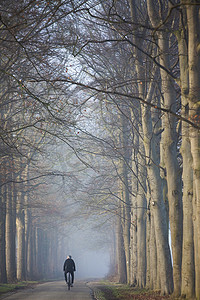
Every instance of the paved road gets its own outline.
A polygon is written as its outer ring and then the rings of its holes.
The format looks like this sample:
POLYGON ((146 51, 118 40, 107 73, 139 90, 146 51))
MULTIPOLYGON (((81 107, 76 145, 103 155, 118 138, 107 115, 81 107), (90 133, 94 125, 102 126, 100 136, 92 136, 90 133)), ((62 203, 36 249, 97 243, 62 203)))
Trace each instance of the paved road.
POLYGON ((31 289, 25 289, 17 292, 9 296, 6 296, 5 300, 92 300, 91 291, 86 285, 86 283, 81 281, 77 282, 75 282, 74 287, 69 290, 71 291, 68 291, 66 283, 63 281, 60 281, 56 282, 50 282, 42 284, 40 284, 35 287, 31 289))

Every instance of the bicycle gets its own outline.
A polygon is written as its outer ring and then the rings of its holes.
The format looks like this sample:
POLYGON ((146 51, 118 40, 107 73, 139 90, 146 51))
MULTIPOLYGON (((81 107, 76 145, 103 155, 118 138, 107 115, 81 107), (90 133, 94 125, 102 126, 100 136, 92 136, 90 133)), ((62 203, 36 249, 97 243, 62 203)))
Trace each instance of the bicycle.
POLYGON ((69 291, 72 283, 71 282, 71 274, 69 271, 67 274, 67 281, 68 289, 69 291))

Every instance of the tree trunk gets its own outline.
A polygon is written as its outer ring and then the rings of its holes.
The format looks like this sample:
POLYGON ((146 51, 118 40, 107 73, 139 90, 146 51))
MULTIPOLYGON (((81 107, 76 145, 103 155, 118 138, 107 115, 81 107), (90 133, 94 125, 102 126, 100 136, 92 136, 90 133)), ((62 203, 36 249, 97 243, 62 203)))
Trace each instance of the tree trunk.
POLYGON ((118 262, 118 269, 119 283, 125 283, 127 282, 126 269, 126 260, 124 248, 124 243, 122 231, 122 227, 120 218, 118 219, 117 236, 117 240, 118 248, 117 246, 118 262))
POLYGON ((118 260, 117 258, 118 264, 118 269, 119 283, 126 283, 127 281, 126 262, 125 252, 124 247, 123 233, 121 221, 121 204, 120 202, 119 207, 117 219, 117 252, 118 260))
MULTIPOLYGON (((152 264, 151 257, 151 251, 150 247, 151 239, 153 238, 151 232, 151 215, 149 210, 147 207, 147 210, 146 215, 147 213, 146 220, 146 288, 153 289, 152 285, 151 284, 151 275, 152 271, 151 262, 152 264)), ((147 191, 147 201, 149 207, 150 201, 150 196, 148 190, 147 191)), ((156 246, 155 249, 152 251, 155 252, 156 246)))
MULTIPOLYGON (((163 121, 163 125, 164 131, 162 135, 164 154, 164 160, 167 173, 168 196, 169 206, 169 215, 171 234, 172 245, 173 263, 174 294, 175 296, 179 296, 181 292, 181 274, 182 252, 182 206, 181 175, 179 165, 177 158, 177 143, 176 124, 174 116, 165 114, 163 121)), ((169 109, 175 112, 176 110, 176 98, 175 85, 173 81, 166 71, 161 68, 160 70, 162 83, 162 90, 164 98, 164 108, 169 109)), ((170 68, 169 52, 170 53, 169 47, 170 35, 163 30, 157 33, 160 56, 160 63, 166 69, 170 68)), ((148 0, 147 4, 149 16, 152 24, 155 28, 164 20, 158 18, 157 8, 154 1, 148 0)))
POLYGON ((144 155, 145 155, 144 150, 144 146, 142 141, 140 138, 140 154, 138 158, 140 179, 140 182, 138 186, 137 200, 137 285, 142 288, 145 287, 146 283, 146 223, 147 211, 146 190, 146 169, 144 155))
POLYGON ((36 233, 37 229, 33 224, 32 222, 31 235, 31 241, 32 249, 31 247, 32 259, 32 269, 31 278, 35 280, 38 279, 37 276, 37 240, 36 233))
POLYGON ((163 199, 162 180, 160 176, 160 171, 158 167, 159 163, 156 152, 155 147, 155 139, 151 129, 151 118, 149 112, 149 108, 144 108, 143 113, 143 121, 144 135, 145 137, 144 142, 146 154, 147 158, 150 155, 153 161, 148 163, 147 171, 150 185, 151 193, 151 203, 150 208, 153 218, 154 222, 156 242, 158 263, 159 268, 161 289, 162 294, 168 294, 172 292, 173 285, 172 278, 172 271, 171 258, 169 246, 168 241, 168 231, 166 213, 165 205, 163 199))
POLYGON ((1 187, 0 204, 0 283, 7 283, 6 268, 6 261, 5 244, 5 229, 6 211, 5 192, 5 186, 3 186, 1 187))
MULTIPOLYGON (((124 112, 120 115, 121 121, 121 126, 122 130, 121 135, 121 146, 122 150, 121 167, 120 178, 121 182, 123 207, 123 218, 122 222, 123 226, 122 227, 123 231, 124 245, 126 259, 126 263, 127 281, 129 284, 130 280, 130 235, 131 213, 130 196, 129 173, 129 169, 130 157, 131 153, 129 147, 128 148, 130 133, 130 129, 128 125, 128 121, 127 117, 124 112)), ((129 112, 126 106, 124 107, 123 107, 125 112, 129 115, 129 112)))
POLYGON ((31 213, 30 211, 26 209, 25 214, 25 221, 26 235, 25 233, 26 239, 25 241, 26 245, 26 259, 27 275, 27 279, 30 280, 32 279, 33 269, 33 252, 32 235, 32 224, 31 213))
MULTIPOLYGON (((179 165, 177 158, 177 142, 176 129, 175 118, 171 115, 165 114, 164 119, 163 125, 164 131, 162 135, 163 144, 164 150, 164 158, 165 166, 167 173, 168 196, 169 208, 169 215, 172 245, 173 263, 174 292, 174 294, 176 297, 180 296, 181 290, 181 274, 182 252, 182 221, 183 223, 182 208, 181 173, 179 165)), ((174 84, 169 77, 164 71, 161 71, 162 83, 162 87, 164 95, 164 107, 169 109, 176 108, 176 96, 174 88, 174 84)), ((159 43, 160 47, 164 53, 169 49, 161 39, 159 43)), ((169 66, 168 58, 164 58, 163 60, 167 59, 164 66, 169 66)), ((167 38, 169 37, 164 37, 163 40, 167 38)))
POLYGON ((150 248, 150 260, 151 274, 150 287, 155 290, 160 290, 161 286, 160 285, 160 279, 159 264, 157 251, 156 238, 155 231, 154 218, 152 214, 151 215, 151 229, 150 248))
MULTIPOLYGON (((200 10, 199 2, 198 0, 194 1, 190 0, 186 3, 191 4, 186 6, 187 15, 188 33, 188 49, 189 83, 189 117, 196 125, 200 126, 200 103, 199 99, 200 89, 200 52, 199 48, 200 42, 200 37, 199 33, 200 21, 199 8, 200 10)), ((200 172, 200 131, 194 127, 190 125, 190 136, 191 150, 193 161, 193 171, 194 187, 196 198, 196 218, 195 222, 196 230, 194 231, 195 235, 194 237, 195 241, 195 263, 196 297, 198 299, 200 299, 200 238, 200 172)))
POLYGON ((21 281, 25 280, 26 279, 25 268, 25 229, 24 210, 24 206, 23 208, 24 200, 24 193, 25 192, 21 191, 17 193, 17 202, 16 221, 17 243, 17 279, 21 281))
POLYGON ((136 203, 132 201, 132 205, 134 205, 132 209, 131 218, 130 238, 130 285, 135 286, 137 282, 137 217, 136 210, 137 212, 137 207, 136 203))
MULTIPOLYGON (((133 172, 131 181, 132 185, 131 206, 131 216, 130 237, 130 284, 135 286, 137 283, 137 256, 138 258, 137 249, 137 198, 136 196, 138 188, 138 180, 137 175, 138 177, 137 166, 136 157, 137 157, 136 153, 136 149, 133 149, 132 158, 132 170, 133 172)), ((138 146, 138 144, 135 137, 134 138, 134 144, 138 146)))
POLYGON ((42 250, 42 232, 41 228, 37 227, 39 228, 36 228, 36 267, 37 277, 39 280, 43 279, 43 268, 42 253, 41 248, 42 250))
MULTIPOLYGON (((189 299, 193 298, 195 294, 195 278, 194 255, 194 245, 193 218, 193 179, 192 162, 191 147, 189 137, 189 126, 186 122, 182 122, 182 140, 181 151, 183 162, 183 171, 182 175, 183 183, 183 245, 182 268, 182 274, 181 295, 189 299)), ((182 11, 182 19, 180 23, 180 29, 177 35, 179 50, 180 78, 181 82, 182 104, 182 114, 186 119, 189 117, 188 100, 189 85, 188 68, 187 43, 185 33, 185 29, 182 23, 182 20, 185 24, 187 23, 186 18, 185 8, 183 6, 182 11)))
MULTIPOLYGON (((25 233, 24 231, 25 237, 25 255, 26 277, 30 277, 30 275, 32 271, 32 266, 31 251, 30 247, 31 239, 30 234, 31 236, 31 211, 28 207, 29 201, 29 192, 26 187, 24 191, 24 219, 25 233)), ((24 171, 25 173, 25 177, 28 181, 29 177, 29 166, 28 163, 24 171)))
POLYGON ((192 160, 191 151, 189 137, 189 127, 185 122, 182 126, 182 151, 181 151, 183 159, 183 247, 182 270, 182 295, 187 296, 185 297, 191 300, 194 296, 195 285, 194 287, 195 280, 194 271, 195 271, 194 264, 194 256, 193 223, 193 183, 192 160))
MULTIPOLYGON (((132 144, 131 165, 131 197, 131 216, 130 239, 130 257, 131 261, 130 266, 130 284, 136 286, 138 280, 137 276, 138 272, 138 249, 137 230, 138 232, 137 215, 138 212, 137 207, 137 197, 138 193, 139 185, 141 185, 141 180, 140 176, 138 159, 139 157, 139 149, 140 147, 139 142, 138 125, 138 121, 135 117, 134 111, 135 107, 139 107, 139 103, 135 102, 131 110, 131 117, 132 123, 135 124, 136 131, 135 129, 132 134, 133 134, 132 139, 133 140, 132 144)), ((145 251, 141 252, 145 255, 145 251)), ((141 186, 140 189, 141 191, 141 186)))
POLYGON ((134 133, 133 140, 133 144, 137 146, 132 150, 132 167, 131 188, 132 192, 131 197, 131 216, 130 237, 130 284, 135 286, 137 283, 137 256, 138 258, 137 249, 137 196, 136 198, 138 187, 138 170, 137 155, 139 146, 138 141, 138 135, 134 133))
POLYGON ((16 246, 15 241, 16 227, 15 222, 16 224, 16 199, 14 195, 15 192, 13 183, 9 183, 6 187, 7 189, 7 193, 6 214, 6 266, 7 276, 8 282, 12 282, 16 280, 16 246))
MULTIPOLYGON (((111 271, 111 275, 112 275, 116 276, 117 272, 117 255, 116 248, 117 250, 116 237, 115 229, 116 227, 116 223, 115 225, 116 220, 114 220, 113 229, 112 240, 113 238, 113 243, 111 243, 110 248, 111 246, 110 251, 110 259, 111 271)), ((60 252, 62 252, 62 239, 60 242, 60 250, 61 248, 60 252)), ((59 257, 61 257, 60 255, 59 257)))
MULTIPOLYGON (((153 257, 158 259, 156 265, 154 264, 155 268, 159 266, 159 274, 155 269, 153 274, 156 274, 157 280, 156 284, 153 279, 153 285, 156 286, 160 285, 162 295, 171 293, 173 288, 172 271, 171 256, 168 241, 168 232, 167 219, 165 205, 163 200, 163 196, 162 181, 159 168, 160 158, 159 152, 156 146, 156 138, 153 129, 151 115, 151 111, 150 106, 145 105, 144 107, 142 104, 141 108, 142 114, 142 118, 143 138, 146 160, 148 179, 150 190, 151 203, 150 206, 151 214, 154 221, 151 225, 154 226, 155 233, 156 251, 157 255, 153 257)), ((151 101, 154 91, 154 86, 152 82, 148 87, 148 92, 145 99, 148 103, 151 101)), ((138 64, 136 64, 139 79, 142 78, 142 82, 145 82, 141 66, 138 64)), ((144 87, 139 85, 139 95, 144 98, 144 87)), ((136 54, 140 56, 139 52, 136 54)), ((143 205, 147 205, 144 202, 143 205)), ((153 232, 153 229, 150 231, 153 232)))
MULTIPOLYGON (((145 154, 144 146, 141 137, 137 137, 139 143, 134 143, 134 145, 138 146, 140 150, 137 154, 138 166, 137 164, 139 180, 137 188, 137 191, 133 191, 136 193, 137 217, 137 285, 140 287, 145 287, 146 283, 146 273, 147 269, 146 252, 146 215, 147 217, 146 211, 147 207, 146 194, 146 168, 144 156, 145 154)), ((136 49, 134 49, 135 55, 137 59, 135 63, 136 73, 134 75, 137 79, 142 81, 144 84, 144 76, 143 71, 141 67, 142 61, 142 56, 140 52, 136 49)), ((139 22, 138 18, 136 6, 140 3, 134 0, 129 0, 130 10, 130 14, 133 22, 139 22)), ((140 84, 138 90, 140 97, 143 97, 144 91, 144 87, 140 84)), ((133 31, 133 41, 137 46, 140 42, 136 35, 135 35, 133 31)), ((140 124, 138 127, 142 137, 143 131, 142 126, 140 124)), ((138 104, 138 111, 140 111, 140 108, 138 104)), ((140 122, 137 119, 136 122, 140 122)), ((138 133, 133 133, 136 135, 138 133)), ((135 149, 132 150, 135 151, 135 149)))

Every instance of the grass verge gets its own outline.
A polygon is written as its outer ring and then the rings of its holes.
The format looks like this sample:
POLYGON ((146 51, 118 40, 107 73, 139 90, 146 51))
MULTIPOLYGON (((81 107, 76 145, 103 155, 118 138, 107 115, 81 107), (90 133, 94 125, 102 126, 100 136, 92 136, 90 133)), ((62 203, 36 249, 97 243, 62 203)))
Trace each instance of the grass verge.
POLYGON ((38 283, 39 282, 33 281, 24 281, 20 282, 7 284, 0 284, 0 295, 20 289, 27 288, 25 287, 30 287, 38 283))
POLYGON ((128 285, 115 283, 107 281, 101 281, 99 282, 94 282, 90 283, 90 287, 92 288, 94 292, 94 296, 96 300, 149 300, 156 300, 173 299, 169 297, 171 296, 161 296, 159 292, 160 291, 153 291, 136 287, 131 287, 128 285))

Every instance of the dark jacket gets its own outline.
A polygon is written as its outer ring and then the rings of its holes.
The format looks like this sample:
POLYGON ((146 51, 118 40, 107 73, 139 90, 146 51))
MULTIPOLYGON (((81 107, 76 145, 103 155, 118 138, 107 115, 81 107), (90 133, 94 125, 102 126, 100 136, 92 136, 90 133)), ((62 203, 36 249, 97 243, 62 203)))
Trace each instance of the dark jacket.
POLYGON ((74 260, 70 258, 69 258, 67 259, 66 259, 63 267, 63 271, 66 272, 71 272, 76 271, 74 260))

